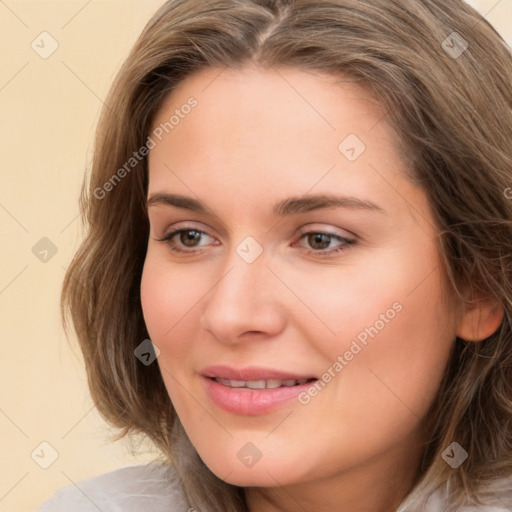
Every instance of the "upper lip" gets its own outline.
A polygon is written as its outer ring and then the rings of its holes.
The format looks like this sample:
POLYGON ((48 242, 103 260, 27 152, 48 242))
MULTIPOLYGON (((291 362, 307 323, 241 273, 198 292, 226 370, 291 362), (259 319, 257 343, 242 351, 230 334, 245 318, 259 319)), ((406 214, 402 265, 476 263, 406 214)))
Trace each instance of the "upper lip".
POLYGON ((250 367, 238 368, 222 365, 216 365, 204 368, 200 373, 204 376, 210 378, 244 381, 254 381, 275 379, 276 380, 292 380, 317 379, 312 374, 304 374, 254 366, 250 367))

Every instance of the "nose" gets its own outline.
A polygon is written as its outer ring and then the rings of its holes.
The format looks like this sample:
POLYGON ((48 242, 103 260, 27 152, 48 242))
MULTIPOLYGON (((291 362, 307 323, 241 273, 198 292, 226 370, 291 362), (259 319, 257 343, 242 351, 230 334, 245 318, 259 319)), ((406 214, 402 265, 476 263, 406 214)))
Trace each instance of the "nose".
POLYGON ((233 255, 222 269, 218 279, 206 297, 206 305, 200 320, 201 326, 212 334, 218 341, 228 344, 234 344, 251 339, 264 339, 278 335, 284 328, 286 321, 284 305, 280 299, 280 294, 285 293, 284 288, 274 274, 267 266, 267 261, 264 251, 253 263, 247 263, 234 251, 233 255))

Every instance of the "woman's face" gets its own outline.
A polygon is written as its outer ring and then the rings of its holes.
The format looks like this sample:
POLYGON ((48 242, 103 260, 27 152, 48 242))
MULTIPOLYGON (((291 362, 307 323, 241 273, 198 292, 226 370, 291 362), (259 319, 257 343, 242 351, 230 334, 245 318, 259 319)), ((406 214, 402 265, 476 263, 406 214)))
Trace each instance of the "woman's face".
POLYGON ((149 335, 160 351, 158 362, 166 388, 188 436, 209 468, 222 479, 240 486, 287 486, 322 481, 376 468, 400 471, 416 467, 424 434, 420 428, 439 387, 457 329, 436 242, 436 230, 425 192, 405 179, 406 165, 398 152, 397 137, 387 123, 386 111, 354 83, 292 69, 264 70, 248 67, 241 69, 209 69, 186 79, 167 99, 155 120, 149 162, 149 203, 150 233, 141 287, 142 306, 149 335), (180 229, 168 242, 158 240, 180 229))

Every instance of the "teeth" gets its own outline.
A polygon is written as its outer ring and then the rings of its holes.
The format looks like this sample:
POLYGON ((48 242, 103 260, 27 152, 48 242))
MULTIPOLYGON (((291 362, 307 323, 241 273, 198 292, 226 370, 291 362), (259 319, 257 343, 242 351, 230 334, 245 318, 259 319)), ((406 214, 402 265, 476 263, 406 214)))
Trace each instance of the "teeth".
POLYGON ((264 380, 260 380, 258 381, 246 381, 246 387, 250 388, 251 389, 265 389, 266 387, 266 381, 264 380))
POLYGON ((227 380, 229 384, 226 385, 230 385, 232 387, 238 388, 246 386, 245 385, 245 381, 231 380, 232 381, 227 380))
POLYGON ((284 380, 270 379, 266 380, 250 381, 233 380, 227 379, 216 378, 215 380, 221 384, 228 387, 236 388, 240 388, 245 387, 251 389, 274 389, 280 387, 290 387, 306 383, 309 379, 292 380, 294 379, 284 380))

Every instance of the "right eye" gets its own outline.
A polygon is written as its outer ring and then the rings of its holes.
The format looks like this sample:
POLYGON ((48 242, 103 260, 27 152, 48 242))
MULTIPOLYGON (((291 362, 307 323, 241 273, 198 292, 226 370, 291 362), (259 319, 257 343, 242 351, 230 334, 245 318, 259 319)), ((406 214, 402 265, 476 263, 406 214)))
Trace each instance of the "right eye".
POLYGON ((210 236, 203 231, 198 230, 194 228, 182 228, 173 231, 166 235, 162 238, 157 240, 157 241, 166 243, 172 251, 181 253, 194 252, 193 249, 200 246, 196 245, 196 242, 201 240, 202 235, 210 236), (193 250, 187 250, 179 247, 188 247, 193 250), (176 237, 178 241, 173 240, 176 237))

